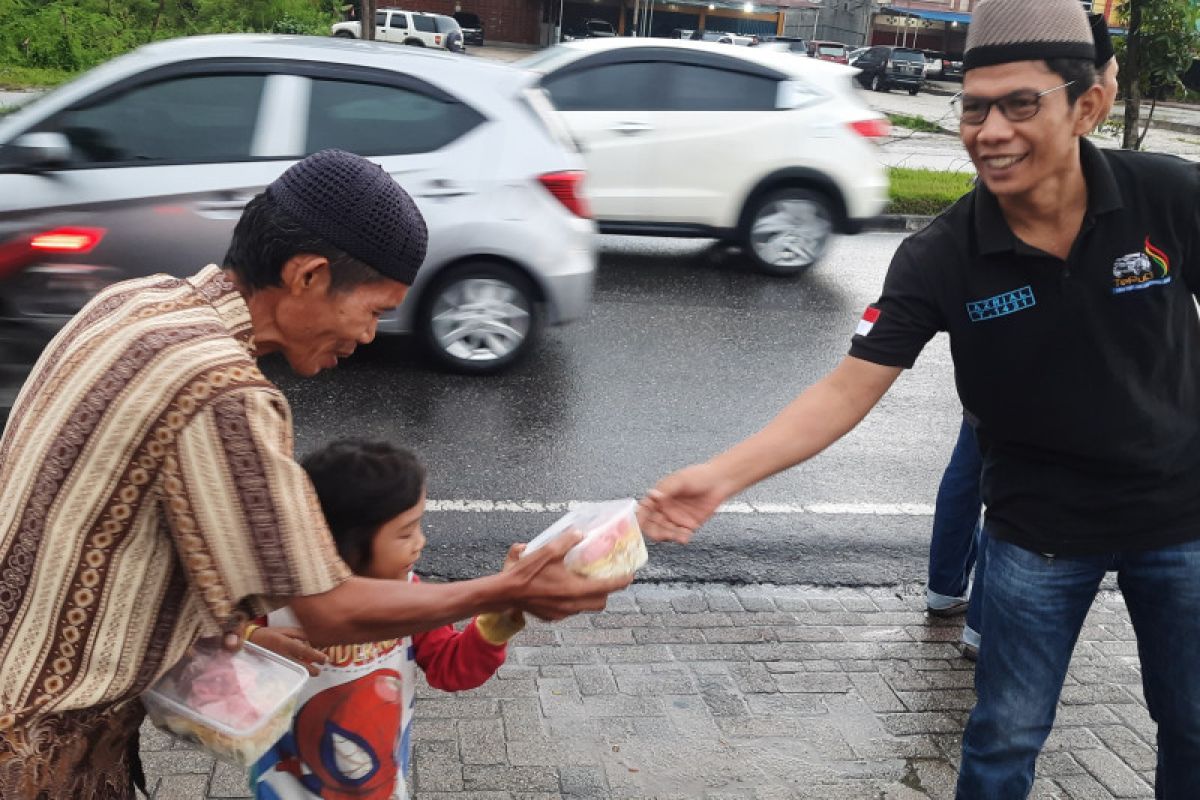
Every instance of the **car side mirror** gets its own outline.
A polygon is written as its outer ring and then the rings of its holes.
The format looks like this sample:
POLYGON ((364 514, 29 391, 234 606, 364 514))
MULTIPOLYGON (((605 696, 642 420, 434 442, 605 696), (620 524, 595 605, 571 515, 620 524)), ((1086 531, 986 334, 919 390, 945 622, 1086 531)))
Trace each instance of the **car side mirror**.
POLYGON ((69 161, 71 153, 71 144, 64 134, 56 132, 35 132, 25 134, 15 139, 11 144, 13 154, 22 165, 34 167, 50 167, 62 165, 69 161))

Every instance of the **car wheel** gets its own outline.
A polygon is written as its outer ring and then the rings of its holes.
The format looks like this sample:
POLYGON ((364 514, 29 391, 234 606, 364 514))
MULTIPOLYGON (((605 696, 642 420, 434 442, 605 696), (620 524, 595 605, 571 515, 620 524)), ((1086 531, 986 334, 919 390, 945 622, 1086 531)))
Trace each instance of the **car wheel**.
POLYGON ((539 331, 541 319, 533 286, 525 275, 513 267, 498 263, 468 262, 451 268, 436 278, 424 295, 418 314, 418 332, 429 354, 437 363, 454 371, 475 374, 488 374, 503 370, 522 358, 531 348, 539 331))
POLYGON ((886 85, 878 74, 872 75, 870 87, 873 91, 882 92, 886 92, 886 85))
POLYGON ((823 254, 833 233, 833 215, 828 198, 821 194, 805 189, 791 188, 771 193, 756 202, 747 216, 744 241, 747 253, 758 269, 768 274, 784 277, 800 275, 819 260, 823 254))
POLYGON ((917 88, 910 88, 909 91, 910 96, 916 96, 918 93, 919 89, 917 88))
POLYGON ((334 34, 335 38, 355 38, 352 32, 343 30, 339 30, 334 34))

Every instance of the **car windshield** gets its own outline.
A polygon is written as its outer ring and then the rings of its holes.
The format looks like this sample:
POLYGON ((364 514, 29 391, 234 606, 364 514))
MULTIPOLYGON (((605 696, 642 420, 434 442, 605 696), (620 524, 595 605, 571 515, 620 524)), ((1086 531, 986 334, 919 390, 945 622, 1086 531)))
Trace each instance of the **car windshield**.
POLYGON ((514 66, 543 74, 550 72, 562 63, 573 60, 578 57, 579 51, 561 45, 545 49, 529 57, 518 61, 514 66))
POLYGON ((593 33, 612 33, 613 31, 611 24, 601 21, 592 21, 585 24, 588 30, 593 33))
POLYGON ((892 53, 892 61, 906 61, 925 62, 925 56, 921 53, 917 51, 896 49, 892 53))
POLYGON ((844 56, 846 53, 845 47, 841 45, 827 45, 823 44, 818 46, 818 53, 821 55, 840 56, 844 56))

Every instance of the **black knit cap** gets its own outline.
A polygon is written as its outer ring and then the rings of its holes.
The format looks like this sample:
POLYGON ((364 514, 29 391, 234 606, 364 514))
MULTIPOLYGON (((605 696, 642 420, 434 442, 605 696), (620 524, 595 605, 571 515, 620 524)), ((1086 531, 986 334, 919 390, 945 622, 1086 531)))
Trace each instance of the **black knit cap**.
POLYGON ((292 166, 266 188, 266 193, 286 213, 310 231, 388 278, 411 285, 426 254, 428 234, 423 216, 408 193, 380 166, 361 157, 341 150, 327 149, 313 154, 292 166))
POLYGON ((982 0, 975 7, 968 33, 963 62, 964 72, 976 68, 1027 60, 1042 60, 1062 58, 1095 61, 1096 49, 1086 14, 1078 0, 982 0))
POLYGON ((1088 17, 1092 32, 1094 44, 1096 50, 1094 63, 1097 69, 1104 67, 1115 55, 1107 21, 1103 14, 1090 14, 1088 17))

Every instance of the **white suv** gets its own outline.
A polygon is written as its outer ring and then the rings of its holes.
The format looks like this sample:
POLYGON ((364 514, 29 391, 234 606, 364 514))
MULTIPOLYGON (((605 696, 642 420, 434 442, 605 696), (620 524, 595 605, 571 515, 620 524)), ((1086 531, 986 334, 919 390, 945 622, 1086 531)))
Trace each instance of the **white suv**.
POLYGON ((538 54, 518 64, 541 74, 541 82, 582 148, 588 168, 588 195, 602 232, 714 238, 741 243, 758 268, 775 275, 797 275, 819 260, 833 232, 857 232, 865 219, 878 215, 886 205, 888 184, 874 141, 888 133, 888 121, 859 101, 852 85, 853 68, 785 53, 691 41, 619 38, 570 42, 538 54))
MULTIPOLYGON (((463 38, 458 23, 449 17, 422 12, 414 12, 393 8, 384 8, 376 11, 375 17, 376 31, 375 40, 407 45, 461 51, 463 38)), ((361 27, 358 21, 338 23, 332 26, 332 35, 344 38, 362 38, 361 27)))
POLYGON ((581 189, 583 163, 534 76, 496 63, 395 46, 312 37, 228 35, 187 37, 148 45, 104 64, 0 120, 0 413, 40 346, 96 291, 112 281, 164 272, 185 276, 222 259, 245 204, 294 162, 312 152, 335 146, 371 158, 407 189, 425 216, 429 231, 428 255, 404 303, 379 321, 379 334, 414 332, 439 364, 466 373, 498 372, 529 352, 542 323, 561 324, 586 314, 595 272, 595 231, 581 189))

